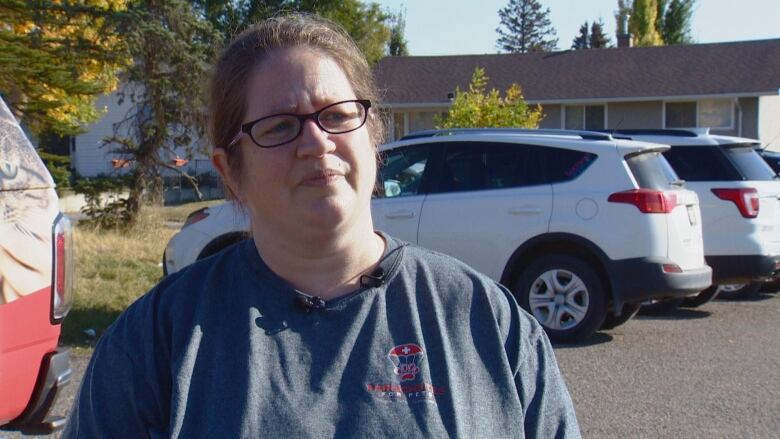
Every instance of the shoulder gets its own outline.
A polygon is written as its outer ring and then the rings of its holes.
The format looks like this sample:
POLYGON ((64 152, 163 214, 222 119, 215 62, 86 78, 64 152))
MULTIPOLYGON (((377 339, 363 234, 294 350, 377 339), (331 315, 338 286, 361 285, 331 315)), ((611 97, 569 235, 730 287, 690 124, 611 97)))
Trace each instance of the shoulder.
POLYGON ((193 320, 196 314, 214 298, 210 296, 229 294, 233 289, 223 287, 232 278, 242 278, 234 273, 239 267, 243 243, 239 243, 203 260, 198 261, 187 267, 160 280, 159 283, 129 306, 106 332, 105 336, 126 346, 132 346, 134 338, 149 340, 160 339, 161 335, 172 332, 174 326, 181 325, 193 320))

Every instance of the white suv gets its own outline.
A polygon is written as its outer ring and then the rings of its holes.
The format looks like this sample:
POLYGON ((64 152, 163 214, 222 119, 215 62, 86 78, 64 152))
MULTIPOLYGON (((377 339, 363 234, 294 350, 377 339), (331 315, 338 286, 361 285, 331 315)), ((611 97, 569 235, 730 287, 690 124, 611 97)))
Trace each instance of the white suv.
MULTIPOLYGON (((642 301, 656 298, 690 296, 710 286, 712 270, 705 264, 697 194, 681 187, 673 170, 660 153, 669 147, 617 139, 602 133, 534 130, 466 129, 418 133, 380 148, 383 159, 372 209, 375 227, 401 239, 454 256, 510 287, 520 304, 541 322, 552 339, 561 342, 582 341, 600 328, 612 328, 633 316, 642 301)), ((189 227, 198 227, 199 233, 186 233, 187 227, 172 239, 166 251, 168 271, 180 268, 182 257, 192 262, 198 251, 178 250, 207 235, 214 241, 220 236, 233 236, 246 230, 246 222, 236 229, 235 209, 219 207, 201 213, 209 217, 189 227)))
MULTIPOLYGON (((686 181, 686 187, 697 192, 701 203, 705 258, 713 270, 713 287, 701 294, 710 297, 720 290, 722 295, 735 298, 756 293, 761 286, 760 280, 767 280, 778 273, 780 258, 780 182, 777 175, 755 150, 760 145, 757 140, 708 134, 708 130, 619 130, 612 136, 671 145, 671 149, 663 154, 680 177, 686 181), (734 283, 745 283, 745 288, 723 288, 734 283)), ((706 301, 705 297, 693 305, 706 301)))

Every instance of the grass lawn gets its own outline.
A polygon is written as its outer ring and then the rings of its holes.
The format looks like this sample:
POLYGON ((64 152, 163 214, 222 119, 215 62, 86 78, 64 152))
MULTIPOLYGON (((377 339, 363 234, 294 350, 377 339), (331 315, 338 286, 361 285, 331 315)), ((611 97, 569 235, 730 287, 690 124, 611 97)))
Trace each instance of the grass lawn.
POLYGON ((63 325, 61 342, 77 349, 89 349, 105 330, 125 308, 150 289, 162 278, 162 255, 167 242, 178 231, 164 226, 165 221, 183 222, 189 213, 202 207, 223 201, 218 200, 145 210, 136 228, 126 232, 99 231, 76 227, 74 234, 75 260, 75 297, 73 306, 63 325), (89 337, 83 332, 92 328, 96 333, 96 337, 89 337))

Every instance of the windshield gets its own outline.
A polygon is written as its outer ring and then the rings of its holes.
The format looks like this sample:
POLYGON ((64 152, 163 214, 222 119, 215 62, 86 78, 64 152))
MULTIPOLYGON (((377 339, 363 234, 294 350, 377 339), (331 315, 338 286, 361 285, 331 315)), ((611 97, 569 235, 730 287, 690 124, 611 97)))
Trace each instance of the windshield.
POLYGON ((663 190, 668 189, 681 181, 675 172, 661 153, 656 151, 652 151, 627 157, 626 161, 640 188, 663 190))
POLYGON ((751 144, 736 144, 732 145, 725 145, 724 149, 727 155, 746 180, 759 181, 773 180, 777 179, 777 175, 765 161, 760 156, 751 144))

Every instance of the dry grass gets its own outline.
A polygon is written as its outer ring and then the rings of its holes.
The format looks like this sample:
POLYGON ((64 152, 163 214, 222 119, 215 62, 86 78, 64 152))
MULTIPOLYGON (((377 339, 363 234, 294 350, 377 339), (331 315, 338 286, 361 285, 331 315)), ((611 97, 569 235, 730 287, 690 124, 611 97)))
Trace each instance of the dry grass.
POLYGON ((204 207, 208 207, 225 202, 224 198, 223 199, 212 200, 188 203, 174 206, 167 206, 159 208, 159 215, 161 215, 165 221, 174 222, 181 222, 183 223, 187 216, 194 211, 204 207))
MULTIPOLYGON (((76 285, 74 305, 63 325, 62 341, 67 345, 89 347, 126 307, 156 284, 162 277, 162 255, 169 238, 178 231, 164 226, 166 219, 164 210, 145 210, 135 228, 125 232, 99 231, 77 227, 74 235, 76 260, 76 285), (84 335, 87 329, 94 329, 97 334, 94 338, 84 335)), ((189 204, 189 208, 177 207, 188 212, 198 208, 189 204)))

